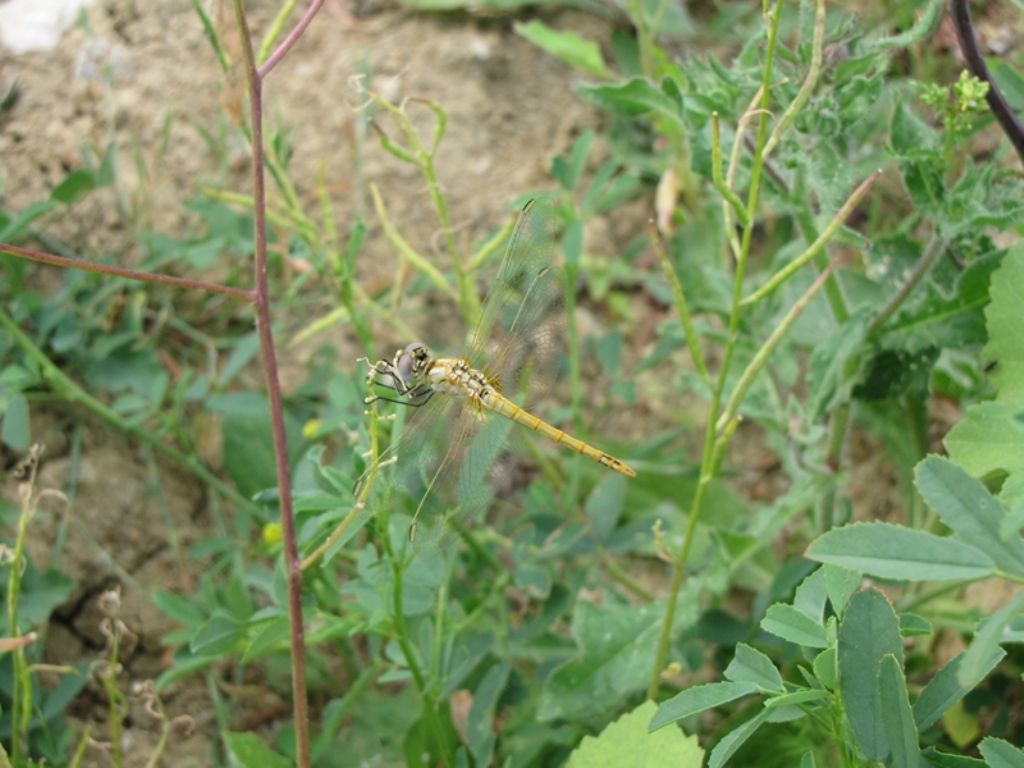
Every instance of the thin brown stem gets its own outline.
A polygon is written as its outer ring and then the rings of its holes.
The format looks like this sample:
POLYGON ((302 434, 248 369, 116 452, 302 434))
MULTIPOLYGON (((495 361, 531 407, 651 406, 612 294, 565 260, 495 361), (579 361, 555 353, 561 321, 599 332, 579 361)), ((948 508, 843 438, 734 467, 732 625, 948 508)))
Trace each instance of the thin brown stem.
POLYGON ((256 69, 251 37, 241 0, 234 0, 234 7, 241 40, 245 71, 249 89, 253 163, 255 310, 271 418, 281 513, 281 520, 291 628, 291 653, 293 710, 296 750, 296 764, 301 768, 308 768, 311 764, 301 591, 301 560, 298 554, 292 500, 290 471, 282 406, 282 398, 271 322, 267 267, 265 165, 262 125, 262 74, 256 69))
POLYGON ((301 36, 325 2, 325 0, 313 0, 310 6, 300 19, 292 30, 259 68, 256 73, 261 82, 279 62, 301 36))
POLYGON ((123 268, 82 259, 62 257, 0 242, 0 252, 5 252, 17 257, 43 264, 92 272, 139 281, 226 295, 247 301, 255 300, 255 292, 245 289, 187 278, 145 272, 123 268))

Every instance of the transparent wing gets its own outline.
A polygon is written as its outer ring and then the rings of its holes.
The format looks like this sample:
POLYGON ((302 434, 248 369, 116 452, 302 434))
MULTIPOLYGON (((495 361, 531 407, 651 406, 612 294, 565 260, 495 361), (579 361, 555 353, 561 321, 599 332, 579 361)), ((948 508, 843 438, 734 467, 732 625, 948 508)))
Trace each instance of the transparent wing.
POLYGON ((533 200, 524 208, 482 309, 480 320, 471 340, 468 356, 473 365, 497 379, 505 395, 523 404, 546 390, 557 375, 565 345, 565 294, 564 271, 560 266, 555 211, 547 201, 533 200))

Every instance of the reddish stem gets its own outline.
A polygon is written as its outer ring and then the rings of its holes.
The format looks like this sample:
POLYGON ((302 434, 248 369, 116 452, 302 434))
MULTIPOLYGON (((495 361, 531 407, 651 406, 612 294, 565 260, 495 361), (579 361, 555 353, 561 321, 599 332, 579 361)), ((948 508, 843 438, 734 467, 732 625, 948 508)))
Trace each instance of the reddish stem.
POLYGON ((192 279, 133 270, 87 260, 62 257, 0 242, 0 251, 32 261, 49 265, 98 273, 140 281, 227 295, 247 301, 253 301, 256 297, 255 291, 192 279))
POLYGON ((314 0, 289 34, 258 69, 257 73, 261 82, 284 56, 301 36, 323 4, 326 0, 314 0))
MULTIPOLYGON (((301 600, 301 560, 298 554, 293 511, 291 484, 280 384, 271 324, 267 265, 265 170, 262 125, 262 74, 256 67, 251 38, 241 0, 233 0, 240 34, 245 68, 250 94, 253 168, 255 297, 254 304, 271 419, 280 502, 285 566, 287 578, 291 637, 291 655, 294 723, 297 765, 301 768, 309 768, 311 763, 307 691, 304 646, 304 629, 301 600)), ((309 12, 278 50, 286 50, 308 23, 309 12)), ((315 1, 311 9, 320 7, 315 1)))

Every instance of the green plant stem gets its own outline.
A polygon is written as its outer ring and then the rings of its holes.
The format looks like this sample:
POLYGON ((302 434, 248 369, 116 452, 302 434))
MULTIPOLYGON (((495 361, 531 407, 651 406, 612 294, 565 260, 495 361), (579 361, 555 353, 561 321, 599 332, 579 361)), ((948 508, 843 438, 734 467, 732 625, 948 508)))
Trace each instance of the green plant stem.
POLYGON ((712 161, 713 181, 716 188, 738 218, 742 227, 747 226, 746 210, 741 199, 728 185, 723 175, 719 116, 716 110, 712 115, 712 161))
POLYGON ((742 300, 743 305, 752 304, 771 294, 787 280, 794 275, 808 262, 820 253, 829 240, 833 237, 860 201, 870 189, 883 172, 879 169, 861 183, 853 192, 820 235, 803 253, 773 275, 765 284, 742 300))
POLYGON ((783 134, 791 125, 806 104, 817 83, 821 70, 824 43, 826 14, 825 5, 825 0, 816 0, 816 10, 811 59, 806 76, 797 95, 787 108, 773 130, 767 141, 764 150, 766 156, 771 154, 783 134))
POLYGON ((48 359, 45 353, 32 342, 12 319, 0 309, 0 326, 7 330, 26 354, 38 364, 43 378, 49 383, 55 393, 66 401, 83 407, 116 429, 142 442, 157 453, 187 469, 223 496, 244 507, 255 509, 255 504, 211 472, 197 460, 182 453, 158 439, 153 433, 124 419, 116 412, 81 388, 48 359))
POLYGON ((440 271, 405 240, 395 227, 388 214, 379 191, 375 184, 370 184, 370 190, 377 215, 385 235, 402 257, 411 264, 417 270, 423 274, 441 291, 457 302, 461 301, 458 292, 452 289, 448 282, 440 271))
POLYGON ((126 713, 125 699, 117 684, 117 671, 119 667, 119 659, 120 633, 115 625, 116 620, 108 617, 111 627, 111 648, 109 656, 104 664, 105 670, 100 673, 100 679, 108 700, 110 724, 111 760, 117 768, 123 767, 123 757, 122 734, 123 720, 126 713))
POLYGON ((822 288, 834 269, 834 264, 820 275, 797 301, 793 305, 765 342, 756 353, 735 384, 729 399, 718 420, 716 430, 723 434, 727 425, 737 417, 740 405, 753 382, 767 363, 771 355, 813 298, 822 288))
POLYGON ((657 692, 661 674, 666 662, 675 618, 675 611, 685 575, 686 566, 707 488, 714 478, 714 468, 717 462, 715 453, 717 433, 716 424, 738 335, 745 269, 751 245, 763 163, 763 150, 767 139, 768 111, 771 81, 778 28, 781 17, 781 2, 776 2, 773 16, 769 17, 757 137, 757 149, 754 156, 747 205, 747 225, 744 229, 736 264, 732 302, 725 350, 715 387, 712 392, 703 446, 701 469, 681 547, 673 567, 673 573, 651 678, 647 693, 648 699, 653 699, 657 692))

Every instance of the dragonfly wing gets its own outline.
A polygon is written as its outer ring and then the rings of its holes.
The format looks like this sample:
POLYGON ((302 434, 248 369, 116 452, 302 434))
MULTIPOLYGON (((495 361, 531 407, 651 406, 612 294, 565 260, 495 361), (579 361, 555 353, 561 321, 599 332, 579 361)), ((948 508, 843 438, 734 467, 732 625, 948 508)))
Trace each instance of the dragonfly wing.
POLYGON ((469 357, 472 364, 498 379, 504 394, 514 399, 531 399, 527 395, 543 390, 557 372, 559 359, 564 351, 565 299, 565 276, 560 264, 555 211, 547 201, 533 200, 523 210, 495 279, 492 284, 471 342, 469 357))

